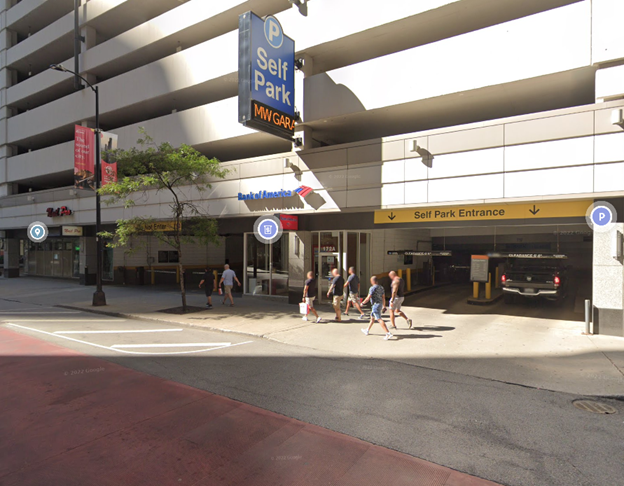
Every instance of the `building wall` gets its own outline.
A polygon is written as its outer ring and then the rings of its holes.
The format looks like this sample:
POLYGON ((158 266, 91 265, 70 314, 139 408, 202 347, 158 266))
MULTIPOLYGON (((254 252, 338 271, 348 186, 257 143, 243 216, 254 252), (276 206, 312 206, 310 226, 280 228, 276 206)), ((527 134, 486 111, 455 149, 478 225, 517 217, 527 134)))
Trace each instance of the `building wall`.
MULTIPOLYGON (((355 9, 347 2, 315 0, 304 18, 284 0, 228 0, 221 2, 162 0, 83 0, 79 20, 85 40, 80 57, 80 72, 101 88, 101 123, 106 130, 118 132, 121 147, 134 145, 139 125, 145 125, 156 139, 193 145, 205 153, 229 160, 290 151, 290 144, 240 126, 237 121, 237 18, 245 10, 275 15, 297 42, 297 55, 307 62, 298 76, 298 108, 302 111, 306 132, 312 140, 306 147, 367 139, 466 122, 582 104, 594 100, 594 71, 619 57, 618 34, 608 35, 599 26, 610 25, 620 6, 614 1, 532 0, 499 0, 495 6, 481 0, 390 0, 374 15, 369 15, 374 2, 360 2, 355 9)), ((71 64, 73 13, 68 1, 23 1, 18 4, 5 0, 0 4, 5 20, 0 38, 0 92, 0 198, 32 185, 36 192, 44 187, 59 187, 70 182, 72 125, 94 124, 93 94, 88 90, 74 93, 72 76, 47 69, 52 61, 71 64)), ((611 88, 605 88, 604 98, 618 97, 611 88)), ((609 64, 600 76, 609 78, 609 64)))
MULTIPOLYGON (((129 248, 121 247, 114 248, 114 258, 115 266, 122 266, 135 267, 139 266, 150 267, 170 267, 177 264, 163 263, 159 263, 158 258, 158 251, 173 251, 172 247, 152 236, 148 237, 140 237, 134 238, 133 245, 138 250, 134 252, 128 252, 129 248), (150 258, 154 259, 152 262, 150 258)), ((200 266, 204 265, 219 266, 223 265, 225 260, 225 239, 219 238, 220 245, 183 244, 182 249, 182 256, 181 263, 186 266, 200 266)))
POLYGON ((624 267, 622 258, 614 258, 613 240, 615 232, 624 233, 624 224, 616 224, 612 232, 605 233, 599 232, 594 232, 593 269, 593 314, 594 333, 613 335, 624 337, 624 267))
MULTIPOLYGON (((420 132, 354 143, 222 163, 230 171, 225 180, 213 181, 211 189, 201 192, 188 187, 182 191, 187 197, 198 202, 207 213, 216 217, 243 217, 276 212, 303 213, 331 213, 446 204, 461 202, 483 203, 488 202, 611 197, 624 194, 624 130, 611 122, 611 111, 624 107, 624 100, 443 129, 420 132), (292 196, 257 200, 239 200, 239 194, 291 190, 292 196), (315 191, 303 199, 292 192, 301 186, 308 186, 315 191), (420 147, 421 153, 413 151, 414 142, 420 147)), ((91 193, 62 188, 12 196, 0 200, 0 229, 25 228, 35 219, 52 226, 63 224, 89 225, 95 220, 94 199, 91 193), (63 206, 73 209, 74 215, 61 218, 46 218, 46 208, 63 206)), ((137 206, 125 209, 120 205, 103 205, 102 216, 105 223, 135 216, 148 216, 163 220, 171 219, 168 195, 151 191, 137 206)))

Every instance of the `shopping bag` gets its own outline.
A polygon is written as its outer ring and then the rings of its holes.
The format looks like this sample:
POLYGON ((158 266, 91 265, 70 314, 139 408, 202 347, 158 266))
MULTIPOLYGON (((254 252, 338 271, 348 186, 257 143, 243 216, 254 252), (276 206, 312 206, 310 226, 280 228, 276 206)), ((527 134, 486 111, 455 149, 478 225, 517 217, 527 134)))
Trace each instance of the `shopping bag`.
POLYGON ((303 302, 302 301, 299 305, 299 308, 300 314, 305 315, 307 315, 309 312, 309 307, 307 303, 303 302))

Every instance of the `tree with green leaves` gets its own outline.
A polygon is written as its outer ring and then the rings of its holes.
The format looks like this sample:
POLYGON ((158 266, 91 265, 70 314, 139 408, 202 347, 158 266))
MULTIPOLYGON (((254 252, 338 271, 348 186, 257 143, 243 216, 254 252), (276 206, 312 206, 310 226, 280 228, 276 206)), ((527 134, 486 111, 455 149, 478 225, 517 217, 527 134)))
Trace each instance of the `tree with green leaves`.
MULTIPOLYGON (((180 274, 180 287, 183 312, 187 311, 187 306, 183 259, 183 245, 196 243, 205 244, 219 244, 217 221, 209 216, 189 195, 194 188, 201 192, 210 188, 209 179, 223 179, 229 171, 221 167, 218 159, 208 158, 186 144, 176 148, 169 143, 156 144, 143 128, 139 128, 140 138, 137 142, 137 146, 127 150, 118 149, 109 152, 111 159, 117 161, 118 173, 118 181, 103 186, 100 190, 101 196, 111 196, 105 203, 112 204, 122 201, 126 209, 135 206, 137 201, 148 197, 148 191, 165 192, 171 197, 171 217, 173 224, 164 231, 153 231, 149 233, 178 252, 178 266, 180 274)), ((136 216, 131 218, 118 220, 115 232, 102 232, 99 236, 113 240, 108 244, 113 247, 125 247, 127 251, 137 251, 142 245, 132 247, 133 237, 146 234, 148 229, 155 230, 154 221, 151 217, 136 216)))

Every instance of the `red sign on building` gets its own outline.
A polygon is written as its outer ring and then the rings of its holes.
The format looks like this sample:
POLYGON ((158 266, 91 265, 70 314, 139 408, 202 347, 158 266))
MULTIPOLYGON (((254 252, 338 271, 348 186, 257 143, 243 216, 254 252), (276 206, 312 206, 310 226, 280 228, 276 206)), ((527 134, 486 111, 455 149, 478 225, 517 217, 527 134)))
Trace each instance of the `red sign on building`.
POLYGON ((282 229, 287 231, 288 230, 298 230, 298 216, 294 215, 286 215, 280 214, 279 218, 282 225, 282 229))

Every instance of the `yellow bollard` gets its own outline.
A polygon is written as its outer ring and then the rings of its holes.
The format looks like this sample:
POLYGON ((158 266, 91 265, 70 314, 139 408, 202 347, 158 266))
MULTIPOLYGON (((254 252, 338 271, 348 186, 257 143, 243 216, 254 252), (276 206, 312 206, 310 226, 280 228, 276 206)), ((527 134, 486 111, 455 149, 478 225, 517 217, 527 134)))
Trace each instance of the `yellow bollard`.
POLYGON ((491 298, 491 289, 492 279, 492 275, 490 272, 488 275, 488 281, 485 285, 485 296, 486 300, 490 300, 491 298))
POLYGON ((500 288, 500 280, 499 271, 499 267, 497 266, 495 270, 495 287, 496 289, 500 288))
POLYGON ((412 269, 408 268, 406 270, 406 280, 407 290, 410 291, 411 291, 411 270, 412 269))
POLYGON ((479 297, 479 282, 473 282, 473 297, 474 299, 478 299, 479 297))
POLYGON ((401 278, 403 277, 403 271, 402 269, 398 269, 398 273, 397 271, 399 278, 401 278))

